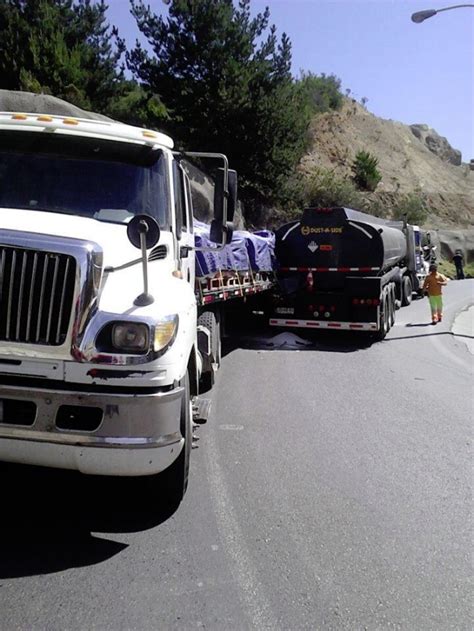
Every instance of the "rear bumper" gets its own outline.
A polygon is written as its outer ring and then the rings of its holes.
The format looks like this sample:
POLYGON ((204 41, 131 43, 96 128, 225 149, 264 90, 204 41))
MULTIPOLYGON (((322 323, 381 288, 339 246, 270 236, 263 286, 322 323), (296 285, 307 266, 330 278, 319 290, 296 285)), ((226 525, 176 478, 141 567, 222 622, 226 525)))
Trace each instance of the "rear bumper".
POLYGON ((289 327, 302 328, 321 329, 350 330, 375 331, 379 330, 376 322, 347 322, 325 321, 308 320, 284 318, 271 318, 269 321, 270 326, 289 327))
POLYGON ((183 388, 176 388, 170 391, 143 395, 91 393, 47 390, 29 390, 20 387, 0 386, 0 399, 3 411, 0 424, 0 461, 77 470, 89 474, 127 476, 150 475, 164 470, 176 459, 182 448, 184 441, 180 431, 180 413, 183 388), (65 409, 83 420, 91 412, 98 419, 97 426, 91 431, 83 431, 75 427, 71 429, 62 429, 57 425, 65 409), (23 419, 21 415, 23 401, 35 405, 34 415, 23 419), (12 401, 16 404, 9 409, 19 410, 16 418, 5 416, 5 410, 12 401))

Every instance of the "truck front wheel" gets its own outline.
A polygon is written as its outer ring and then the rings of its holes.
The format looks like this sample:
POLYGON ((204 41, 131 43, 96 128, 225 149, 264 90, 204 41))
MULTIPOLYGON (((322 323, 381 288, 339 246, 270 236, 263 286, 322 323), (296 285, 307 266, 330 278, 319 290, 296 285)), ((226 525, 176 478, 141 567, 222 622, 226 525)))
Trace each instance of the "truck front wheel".
POLYGON ((189 374, 186 372, 185 377, 181 380, 180 384, 184 389, 181 405, 180 420, 180 429, 181 433, 184 438, 184 444, 178 458, 164 471, 158 475, 160 486, 169 504, 176 506, 182 501, 188 485, 188 481, 190 461, 190 457, 192 446, 192 415, 189 374))
POLYGON ((220 364, 221 358, 221 343, 220 324, 212 311, 202 312, 198 319, 198 325, 203 326, 209 331, 210 337, 211 356, 207 358, 200 381, 199 387, 200 393, 208 392, 213 387, 215 379, 215 374, 220 364))

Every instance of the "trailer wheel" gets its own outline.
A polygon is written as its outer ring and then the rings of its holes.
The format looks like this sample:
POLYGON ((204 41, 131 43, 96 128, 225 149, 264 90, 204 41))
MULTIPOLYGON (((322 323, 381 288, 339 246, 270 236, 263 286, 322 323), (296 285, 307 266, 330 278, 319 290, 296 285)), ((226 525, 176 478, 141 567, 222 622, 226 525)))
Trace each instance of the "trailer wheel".
POLYGON ((190 457, 192 446, 192 410, 191 403, 189 374, 186 372, 185 376, 179 383, 184 389, 181 405, 180 420, 180 429, 181 433, 184 438, 184 444, 178 458, 164 471, 158 475, 160 487, 163 491, 165 498, 170 505, 177 506, 182 500, 185 494, 188 484, 190 461, 190 457))
POLYGON ((395 322, 396 301, 395 294, 395 286, 392 284, 390 287, 389 297, 390 299, 390 328, 394 326, 395 322))
POLYGON ((390 325, 389 300, 386 291, 382 295, 381 305, 380 322, 380 326, 379 330, 375 333, 375 339, 379 341, 383 340, 388 332, 390 325))
POLYGON ((199 386, 200 393, 207 392, 213 387, 215 380, 215 373, 221 361, 221 341, 220 328, 215 315, 212 311, 206 311, 199 316, 198 320, 198 324, 207 328, 210 334, 210 343, 211 353, 206 370, 202 373, 199 386))
POLYGON ((401 298, 402 306, 407 306, 411 303, 412 299, 412 291, 413 291, 411 279, 407 276, 404 276, 403 279, 402 290, 402 294, 401 298))

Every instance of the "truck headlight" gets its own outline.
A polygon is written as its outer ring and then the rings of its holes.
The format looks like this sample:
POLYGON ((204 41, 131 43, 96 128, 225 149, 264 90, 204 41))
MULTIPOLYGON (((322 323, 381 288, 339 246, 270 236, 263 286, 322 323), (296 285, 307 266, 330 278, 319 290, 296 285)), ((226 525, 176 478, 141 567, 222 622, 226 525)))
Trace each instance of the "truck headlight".
POLYGON ((162 352, 173 342, 176 336, 178 328, 178 315, 171 315, 162 318, 155 323, 154 346, 154 352, 162 352))
POLYGON ((135 353, 146 352, 149 348, 150 343, 149 336, 149 327, 144 324, 132 322, 123 322, 114 324, 112 330, 112 344, 115 349, 122 351, 135 353))

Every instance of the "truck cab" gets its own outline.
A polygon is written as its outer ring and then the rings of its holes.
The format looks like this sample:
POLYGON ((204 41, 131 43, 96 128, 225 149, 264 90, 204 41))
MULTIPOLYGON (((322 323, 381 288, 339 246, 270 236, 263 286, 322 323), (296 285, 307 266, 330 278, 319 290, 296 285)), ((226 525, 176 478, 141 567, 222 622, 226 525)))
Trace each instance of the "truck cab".
MULTIPOLYGON (((192 395, 196 395, 201 361, 197 343, 197 305, 194 287, 193 222, 190 182, 174 151, 172 139, 161 133, 111 122, 42 114, 17 114, 5 111, 0 118, 0 461, 73 469, 89 474, 135 476, 159 474, 180 496, 186 488, 192 436, 192 395)), ((225 194, 217 213, 215 232, 222 235, 226 219, 225 194)), ((226 186, 227 164, 224 160, 222 189, 226 186)))

